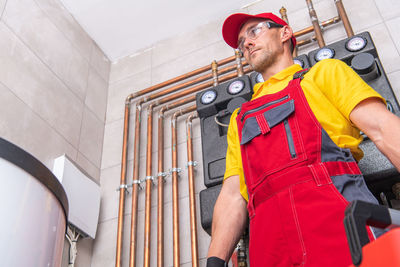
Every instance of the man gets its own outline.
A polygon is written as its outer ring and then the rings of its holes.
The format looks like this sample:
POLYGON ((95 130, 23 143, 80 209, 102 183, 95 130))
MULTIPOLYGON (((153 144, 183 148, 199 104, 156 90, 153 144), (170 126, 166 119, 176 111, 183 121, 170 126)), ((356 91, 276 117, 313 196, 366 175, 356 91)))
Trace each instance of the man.
POLYGON ((209 248, 207 266, 225 266, 249 219, 250 227, 250 239, 249 250, 251 266, 347 266, 352 264, 343 225, 344 210, 349 201, 357 199, 378 203, 367 188, 356 163, 363 155, 358 145, 362 140, 359 129, 365 133, 399 170, 400 168, 400 141, 397 136, 400 131, 400 120, 386 109, 385 100, 344 63, 338 60, 328 59, 321 61, 308 71, 302 71, 301 67, 293 63, 292 51, 296 44, 292 29, 280 18, 270 13, 264 13, 253 16, 246 14, 233 14, 225 20, 222 31, 224 39, 231 47, 240 49, 247 61, 254 70, 262 74, 265 82, 255 86, 252 100, 245 104, 232 115, 228 133, 227 167, 222 188, 214 209, 211 244, 209 248))

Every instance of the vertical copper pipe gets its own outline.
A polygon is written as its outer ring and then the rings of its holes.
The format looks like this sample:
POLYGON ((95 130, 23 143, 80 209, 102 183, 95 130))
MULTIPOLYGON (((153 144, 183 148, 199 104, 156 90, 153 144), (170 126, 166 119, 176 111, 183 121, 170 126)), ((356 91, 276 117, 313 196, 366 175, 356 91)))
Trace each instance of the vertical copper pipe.
MULTIPOLYGON (((289 21, 287 16, 287 12, 286 7, 285 9, 282 5, 282 7, 279 11, 281 15, 281 17, 289 26, 289 21)), ((295 47, 293 47, 293 54, 292 52, 293 57, 296 57, 298 55, 298 51, 297 46, 295 47)))
POLYGON ((197 230, 196 207, 195 194, 194 171, 193 148, 192 125, 192 120, 197 118, 197 112, 189 115, 186 121, 187 137, 187 148, 188 170, 189 197, 190 213, 190 220, 191 242, 192 267, 199 267, 198 247, 197 230))
POLYGON ((351 25, 344 7, 342 1, 340 0, 334 0, 335 2, 338 13, 343 23, 346 33, 348 37, 352 37, 354 34, 353 30, 351 25))
POLYGON ((128 129, 130 107, 130 103, 127 100, 125 104, 124 121, 123 146, 122 155, 122 162, 120 182, 120 190, 119 207, 118 218, 117 235, 116 258, 115 266, 118 267, 121 265, 121 255, 122 241, 123 221, 124 211, 125 197, 126 171, 127 155, 128 129))
POLYGON ((174 113, 171 119, 171 125, 172 141, 171 145, 172 155, 172 195, 173 201, 172 199, 173 209, 173 267, 180 267, 180 260, 179 229, 179 203, 178 180, 178 168, 177 163, 178 163, 177 127, 177 117, 187 113, 195 110, 197 106, 191 106, 180 110, 174 113))
POLYGON ((164 166, 164 122, 163 124, 164 113, 166 109, 165 107, 162 107, 159 112, 158 119, 158 175, 157 173, 158 179, 158 186, 157 190, 158 194, 157 209, 157 267, 164 267, 164 184, 165 180, 164 179, 165 175, 164 166))
POLYGON ((214 60, 211 64, 212 71, 213 77, 213 85, 216 86, 217 86, 219 82, 218 81, 218 65, 216 61, 214 60))
POLYGON ((325 44, 322 33, 316 13, 311 0, 306 0, 307 5, 314 30, 317 40, 319 47, 324 47, 325 45, 325 44))
POLYGON ((136 261, 137 227, 137 219, 138 197, 138 191, 140 186, 138 162, 139 160, 139 151, 140 129, 141 103, 140 100, 136 104, 135 125, 136 125, 135 129, 134 144, 134 160, 132 186, 132 196, 131 219, 131 223, 130 246, 130 254, 129 267, 136 267, 136 261))
POLYGON ((244 75, 243 66, 242 61, 241 63, 241 58, 242 56, 240 52, 238 51, 240 50, 235 50, 236 64, 237 72, 237 76, 240 77, 244 75))
POLYGON ((145 222, 144 235, 145 233, 144 242, 144 258, 143 262, 145 267, 150 267, 150 244, 151 238, 150 240, 151 234, 151 192, 152 188, 153 178, 151 174, 152 170, 152 134, 153 124, 152 126, 153 118, 152 114, 153 110, 153 104, 148 105, 148 112, 147 117, 148 115, 147 128, 147 140, 146 163, 146 176, 145 180, 146 182, 145 205, 145 222))

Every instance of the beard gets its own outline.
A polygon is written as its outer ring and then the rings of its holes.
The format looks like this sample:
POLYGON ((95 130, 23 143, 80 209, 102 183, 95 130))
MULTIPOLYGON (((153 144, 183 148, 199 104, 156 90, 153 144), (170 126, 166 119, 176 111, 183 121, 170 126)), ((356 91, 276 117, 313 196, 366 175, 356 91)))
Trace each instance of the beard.
POLYGON ((257 72, 262 73, 276 62, 277 58, 277 53, 273 53, 270 51, 266 51, 262 49, 258 51, 257 50, 258 55, 257 55, 253 58, 248 59, 249 64, 253 69, 253 70, 257 72))

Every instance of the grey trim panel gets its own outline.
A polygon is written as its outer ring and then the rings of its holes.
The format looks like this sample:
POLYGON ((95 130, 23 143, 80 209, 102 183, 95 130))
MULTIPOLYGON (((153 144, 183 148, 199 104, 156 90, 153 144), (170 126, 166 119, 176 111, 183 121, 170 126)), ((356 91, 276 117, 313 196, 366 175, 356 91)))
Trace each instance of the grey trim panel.
MULTIPOLYGON (((294 101, 293 99, 285 103, 263 113, 264 117, 267 122, 269 127, 271 128, 275 126, 284 120, 290 115, 294 112, 294 101)), ((249 117, 245 122, 242 129, 242 136, 241 145, 245 144, 252 140, 255 137, 261 134, 260 128, 255 117, 249 117)))

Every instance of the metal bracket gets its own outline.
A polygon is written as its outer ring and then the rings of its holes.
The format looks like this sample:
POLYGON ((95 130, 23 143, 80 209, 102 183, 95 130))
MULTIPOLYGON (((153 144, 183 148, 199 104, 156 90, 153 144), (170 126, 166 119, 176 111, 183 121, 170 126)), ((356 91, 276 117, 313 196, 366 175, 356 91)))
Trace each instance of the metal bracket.
POLYGON ((169 170, 169 174, 172 175, 173 172, 176 172, 178 175, 179 177, 179 173, 183 170, 180 168, 172 168, 169 170))
POLYGON ((186 168, 188 168, 190 166, 196 167, 198 164, 198 162, 196 161, 189 161, 188 163, 187 161, 186 168))
POLYGON ((154 180, 154 176, 146 176, 143 181, 151 180, 153 184, 154 185, 155 185, 154 180))
POLYGON ((143 188, 141 185, 141 183, 142 181, 138 179, 137 180, 133 180, 132 185, 133 187, 133 184, 138 184, 139 191, 140 190, 144 189, 143 188))
POLYGON ((132 184, 122 184, 115 190, 117 191, 121 191, 121 189, 126 189, 126 192, 129 194, 130 193, 128 189, 128 188, 132 187, 132 184))
POLYGON ((161 177, 162 180, 165 184, 166 180, 165 177, 166 177, 171 174, 168 172, 159 172, 157 175, 157 177, 161 177))

